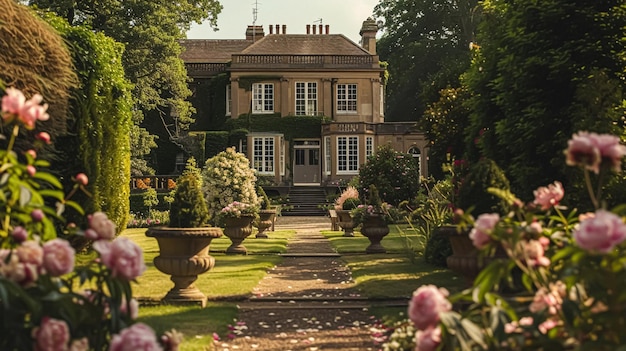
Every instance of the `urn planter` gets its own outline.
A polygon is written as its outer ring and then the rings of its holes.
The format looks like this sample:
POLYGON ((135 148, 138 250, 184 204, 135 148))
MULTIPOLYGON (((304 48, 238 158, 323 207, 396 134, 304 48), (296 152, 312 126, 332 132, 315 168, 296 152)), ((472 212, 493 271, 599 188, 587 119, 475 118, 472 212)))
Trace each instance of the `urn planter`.
POLYGON ((259 217, 256 222, 256 226, 258 231, 255 237, 258 238, 268 238, 266 231, 273 227, 277 212, 275 209, 269 209, 265 210, 259 210, 259 217))
POLYGON ((163 299, 166 303, 179 304, 199 303, 202 307, 206 307, 206 297, 194 284, 200 274, 207 272, 215 265, 215 259, 209 255, 210 242, 215 238, 221 237, 223 233, 221 228, 213 227, 181 228, 154 227, 147 230, 146 236, 155 238, 159 246, 159 255, 155 257, 153 261, 156 268, 160 271, 171 276, 174 286, 163 299))
POLYGON ((351 214, 350 215, 350 210, 346 210, 340 209, 342 210, 336 210, 336 211, 338 218, 338 224, 342 229, 344 232, 344 237, 353 237, 354 235, 354 227, 355 227, 351 214))
POLYGON ((231 244, 226 251, 227 254, 247 254, 247 250, 242 243, 246 238, 252 234, 252 224, 255 218, 255 215, 242 215, 241 217, 235 217, 225 218, 224 234, 231 240, 231 244))
POLYGON ((376 215, 371 215, 364 218, 360 231, 363 236, 367 237, 371 244, 366 248, 365 252, 369 254, 380 253, 386 253, 386 249, 382 246, 381 242, 384 237, 389 234, 389 228, 387 224, 384 220, 382 216, 376 215))

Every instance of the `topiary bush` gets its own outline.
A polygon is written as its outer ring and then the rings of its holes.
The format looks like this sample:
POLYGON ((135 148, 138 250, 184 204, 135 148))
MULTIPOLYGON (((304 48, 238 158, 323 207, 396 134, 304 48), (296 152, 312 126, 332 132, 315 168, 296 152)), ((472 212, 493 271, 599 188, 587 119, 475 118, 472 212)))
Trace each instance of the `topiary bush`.
POLYGON ((466 177, 462 179, 459 187, 457 207, 465 211, 471 210, 471 214, 475 216, 485 213, 497 212, 505 215, 507 208, 506 202, 499 197, 488 192, 488 188, 496 188, 506 190, 510 190, 510 185, 508 180, 504 173, 493 160, 485 158, 470 166, 469 171, 466 177))
POLYGON ((446 236, 442 235, 438 235, 436 229, 430 234, 430 236, 425 246, 424 255, 424 260, 428 263, 440 267, 447 267, 447 263, 446 261, 448 256, 452 255, 452 248, 449 240, 446 236))
POLYGON ((378 190, 382 201, 397 207, 401 201, 412 198, 418 193, 420 186, 420 176, 418 164, 410 154, 402 153, 395 150, 389 145, 383 145, 378 148, 374 155, 370 156, 365 164, 360 167, 359 174, 359 192, 362 199, 367 198, 367 192, 371 184, 375 185, 378 190))
POLYGON ((213 224, 217 225, 214 220, 222 208, 235 201, 246 203, 255 206, 259 205, 258 198, 256 192, 256 178, 255 171, 249 166, 249 161, 244 154, 236 152, 234 148, 228 148, 206 161, 205 166, 202 172, 203 186, 203 190, 205 198, 213 224))
POLYGON ((259 205, 261 210, 269 210, 271 206, 271 202, 269 198, 264 190, 262 186, 257 186, 257 196, 259 200, 259 205))
POLYGON ((200 227, 209 222, 209 212, 203 195, 202 186, 202 179, 200 169, 197 168, 195 159, 193 157, 187 160, 186 168, 178 179, 171 206, 169 219, 171 227, 187 228, 194 227, 200 227))

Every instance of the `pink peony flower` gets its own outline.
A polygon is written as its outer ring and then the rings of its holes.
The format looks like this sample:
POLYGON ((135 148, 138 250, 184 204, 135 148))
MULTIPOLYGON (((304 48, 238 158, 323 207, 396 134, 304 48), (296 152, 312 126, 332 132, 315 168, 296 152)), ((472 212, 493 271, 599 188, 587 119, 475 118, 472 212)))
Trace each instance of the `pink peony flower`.
POLYGON ((24 241, 21 245, 17 247, 16 252, 20 262, 32 264, 37 266, 41 266, 43 262, 43 257, 44 253, 43 249, 39 243, 33 240, 27 240, 29 241, 24 241))
POLYGON ((568 165, 575 166, 580 165, 598 174, 601 161, 600 151, 596 146, 592 137, 588 132, 579 132, 578 134, 574 134, 571 140, 568 141, 568 147, 565 152, 566 156, 566 164, 568 165))
POLYGON ((481 214, 477 219, 474 224, 474 226, 469 235, 469 236, 473 243, 473 245, 479 249, 483 248, 490 242, 491 238, 489 234, 492 232, 495 226, 500 219, 500 216, 496 213, 491 214, 481 214))
POLYGON ((121 237, 111 242, 102 240, 97 241, 92 245, 100 254, 102 263, 112 271, 112 276, 132 280, 140 276, 146 269, 141 248, 129 239, 124 237, 121 237))
POLYGON ((139 308, 139 304, 137 300, 133 298, 131 299, 130 303, 127 303, 126 300, 125 296, 123 296, 121 301, 120 310, 122 313, 130 316, 132 320, 133 320, 137 319, 138 315, 139 308), (130 309, 130 314, 129 311, 129 307, 130 309))
POLYGON ((47 317, 43 317, 40 327, 34 329, 32 335, 35 340, 34 350, 39 351, 66 351, 68 348, 68 343, 70 339, 69 330, 68 326, 65 321, 47 317))
POLYGON ((580 223, 579 227, 573 233, 574 240, 580 247, 586 250, 607 253, 611 251, 614 247, 622 242, 626 239, 626 226, 620 217, 606 210, 597 210, 593 218, 589 218, 580 223))
POLYGON ((161 338, 162 342, 166 347, 167 351, 178 351, 181 343, 182 343, 183 339, 183 334, 179 332, 174 329, 168 331, 167 330, 161 338))
POLYGON ((20 110, 18 114, 19 120, 23 123, 26 128, 30 130, 34 129, 36 120, 44 121, 49 119, 49 116, 46 112, 48 104, 41 105, 43 98, 40 94, 35 94, 32 98, 26 101, 20 110))
POLYGON ((163 351, 162 347, 158 343, 157 338, 153 330, 145 324, 141 323, 137 323, 123 330, 118 334, 113 335, 110 345, 109 351, 163 351))
POLYGON ((544 256, 544 246, 540 241, 536 240, 530 240, 521 243, 523 251, 523 257, 525 260, 527 265, 531 267, 543 266, 545 267, 550 265, 550 260, 544 256))
POLYGON ((557 205, 562 199, 564 195, 564 191, 563 187, 561 183, 556 181, 552 184, 551 184, 546 187, 541 187, 534 191, 534 204, 541 206, 541 210, 547 210, 557 205))
POLYGON ((10 87, 5 90, 5 94, 2 99, 2 111, 10 114, 17 115, 22 108, 26 100, 24 95, 20 90, 10 87))
POLYGON ((411 301, 409 302, 408 313, 410 319, 419 330, 424 330, 430 327, 435 327, 440 319, 440 313, 449 311, 451 308, 451 304, 446 298, 449 294, 447 290, 443 288, 438 288, 433 285, 424 285, 417 289, 413 294, 411 301))
POLYGON ((549 291, 545 288, 540 288, 535 294, 532 302, 529 306, 529 311, 533 313, 537 313, 542 311, 547 310, 549 314, 554 315, 561 309, 562 299, 556 290, 549 291))
POLYGON ((425 330, 418 330, 415 337, 416 345, 415 351, 432 351, 436 350, 441 342, 441 330, 439 326, 435 327, 431 327, 425 330))
POLYGON ((559 324, 558 320, 552 319, 554 318, 550 318, 542 322, 538 327, 539 331, 543 334, 547 334, 548 331, 558 326, 559 324))
POLYGON ((43 246, 44 255, 43 256, 43 266, 46 272, 52 276, 60 276, 71 272, 74 268, 75 251, 67 241, 62 239, 56 238, 45 243, 43 246))
POLYGON ((596 146, 599 150, 602 159, 602 163, 608 165, 616 172, 621 172, 621 161, 626 153, 626 146, 621 145, 619 137, 608 134, 599 134, 591 133, 591 136, 596 146))
POLYGON ((90 228, 85 231, 85 236, 90 239, 94 240, 103 239, 107 240, 111 240, 115 238, 116 230, 116 226, 112 221, 108 219, 107 215, 103 212, 96 212, 88 216, 89 224, 90 228))

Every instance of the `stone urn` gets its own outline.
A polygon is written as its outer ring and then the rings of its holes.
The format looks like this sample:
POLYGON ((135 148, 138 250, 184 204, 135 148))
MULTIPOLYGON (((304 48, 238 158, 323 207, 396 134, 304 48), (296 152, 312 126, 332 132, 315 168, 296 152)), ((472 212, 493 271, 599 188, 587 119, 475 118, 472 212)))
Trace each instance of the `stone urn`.
POLYGON ((154 258, 153 263, 158 270, 170 276, 174 286, 163 299, 167 303, 177 304, 200 303, 202 307, 206 307, 206 296, 194 284, 200 274, 207 272, 214 266, 215 262, 214 258, 208 254, 211 241, 215 238, 221 237, 223 233, 221 228, 214 227, 175 228, 165 227, 155 227, 147 229, 146 236, 155 238, 159 246, 159 255, 154 258))
POLYGON ((268 238, 266 231, 272 230, 274 223, 276 216, 277 211, 274 209, 268 209, 264 210, 259 210, 259 217, 256 222, 256 226, 258 231, 255 237, 258 238, 268 238))
POLYGON ((355 226, 352 217, 350 213, 350 210, 346 210, 340 209, 341 210, 336 210, 336 211, 338 218, 338 224, 342 229, 344 232, 344 237, 351 237, 355 236, 353 231, 355 226))
POLYGON ((382 246, 381 242, 384 237, 389 234, 389 228, 383 217, 380 215, 369 215, 364 218, 360 231, 363 236, 367 237, 371 244, 366 248, 365 252, 369 254, 380 253, 386 253, 386 249, 382 246))
POLYGON ((255 218, 255 215, 241 215, 243 216, 225 218, 224 223, 225 223, 224 234, 231 240, 231 244, 226 251, 227 254, 247 254, 247 249, 241 244, 245 239, 252 234, 252 224, 255 218))

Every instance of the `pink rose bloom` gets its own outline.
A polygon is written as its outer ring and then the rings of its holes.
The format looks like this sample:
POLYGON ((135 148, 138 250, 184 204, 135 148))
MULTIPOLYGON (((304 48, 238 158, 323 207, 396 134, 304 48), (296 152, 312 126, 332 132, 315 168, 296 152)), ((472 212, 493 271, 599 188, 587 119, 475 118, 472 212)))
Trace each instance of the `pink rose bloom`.
POLYGON ((596 173, 599 173, 599 168, 601 161, 600 151, 596 146, 594 139, 588 132, 579 132, 578 134, 574 134, 571 140, 568 141, 568 147, 565 152, 566 156, 566 164, 573 166, 580 165, 596 173))
POLYGON ((46 242, 43 246, 44 255, 43 258, 43 266, 46 272, 52 276, 60 276, 71 272, 74 268, 75 251, 67 241, 62 239, 57 238, 46 242))
POLYGON ((35 94, 32 98, 25 102, 18 114, 20 121, 24 124, 27 129, 31 130, 35 128, 35 123, 37 120, 44 121, 48 120, 49 116, 46 112, 48 104, 40 105, 44 98, 39 94, 35 94))
POLYGON ((474 227, 471 231, 469 236, 473 243, 473 245, 479 249, 483 248, 490 242, 491 238, 489 234, 492 232, 500 218, 496 212, 492 214, 481 214, 474 223, 474 227))
POLYGON ((163 350, 159 344, 156 336, 153 330, 148 326, 142 323, 136 323, 120 332, 120 334, 113 335, 109 348, 109 351, 161 351, 163 350))
POLYGON ((415 351, 435 351, 441 342, 441 330, 439 326, 435 327, 431 327, 425 330, 417 330, 415 341, 416 341, 416 346, 415 351))
POLYGON ((449 311, 451 308, 451 304, 446 298, 449 294, 447 290, 443 288, 438 288, 433 285, 423 285, 414 292, 408 307, 408 314, 410 319, 419 330, 424 330, 430 327, 435 327, 440 319, 440 313, 449 311))
POLYGON ((25 102, 25 97, 21 91, 17 89, 10 87, 5 90, 5 94, 2 99, 2 111, 10 114, 17 115, 22 108, 25 102))
POLYGON ((621 172, 621 161, 626 153, 626 147, 620 143, 619 137, 607 134, 599 134, 591 133, 592 139, 599 150, 603 163, 608 164, 616 172, 621 172))
POLYGON ((133 280, 142 274, 146 269, 141 248, 129 239, 121 236, 112 242, 100 240, 95 242, 93 246, 100 254, 102 263, 112 271, 112 276, 129 280, 133 280))
POLYGON ((586 250, 595 251, 602 253, 609 253, 614 247, 622 242, 626 239, 626 226, 620 217, 606 210, 598 210, 593 218, 589 218, 580 223, 579 228, 572 233, 577 245, 586 250))
POLYGON ((65 321, 46 317, 42 319, 41 325, 33 330, 33 336, 35 340, 34 350, 39 351, 66 351, 68 348, 68 343, 70 339, 69 329, 65 321))
POLYGON ((563 187, 561 183, 556 181, 552 184, 551 184, 546 187, 541 187, 534 191, 534 204, 541 206, 541 210, 547 210, 557 205, 564 196, 564 191, 563 187))
POLYGON ((81 339, 80 339, 72 341, 72 342, 70 346, 69 351, 88 351, 89 349, 89 342, 87 338, 86 337, 81 339))
POLYGON ((115 238, 116 230, 116 226, 112 221, 108 219, 107 215, 103 212, 96 212, 88 216, 89 224, 90 228, 85 231, 85 236, 90 239, 94 240, 103 239, 107 240, 111 240, 115 238))

